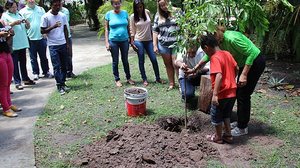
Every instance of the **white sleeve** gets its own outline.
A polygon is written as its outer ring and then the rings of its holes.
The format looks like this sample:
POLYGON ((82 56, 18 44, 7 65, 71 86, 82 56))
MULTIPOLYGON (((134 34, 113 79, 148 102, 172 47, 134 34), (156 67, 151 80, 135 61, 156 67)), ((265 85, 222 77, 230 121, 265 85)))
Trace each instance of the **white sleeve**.
POLYGON ((45 14, 41 17, 41 23, 40 27, 45 28, 49 27, 48 26, 48 19, 45 14))

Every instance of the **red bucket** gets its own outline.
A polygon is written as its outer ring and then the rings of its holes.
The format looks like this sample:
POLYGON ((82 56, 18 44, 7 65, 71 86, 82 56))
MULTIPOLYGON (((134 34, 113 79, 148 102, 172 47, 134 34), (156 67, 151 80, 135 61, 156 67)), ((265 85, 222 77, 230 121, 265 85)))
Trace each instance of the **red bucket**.
POLYGON ((137 87, 131 87, 133 88, 128 88, 124 90, 124 96, 126 100, 125 101, 125 106, 127 110, 127 115, 130 116, 134 117, 139 116, 146 115, 146 100, 148 96, 148 93, 146 89, 145 88, 137 87))

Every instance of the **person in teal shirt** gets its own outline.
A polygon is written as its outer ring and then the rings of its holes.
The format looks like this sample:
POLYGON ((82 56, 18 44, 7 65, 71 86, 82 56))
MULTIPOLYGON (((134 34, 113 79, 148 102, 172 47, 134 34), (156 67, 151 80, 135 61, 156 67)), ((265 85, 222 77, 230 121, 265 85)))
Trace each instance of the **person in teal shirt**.
POLYGON ((21 72, 22 80, 25 85, 34 85, 35 83, 28 76, 26 64, 26 48, 29 48, 29 44, 26 32, 26 30, 30 28, 30 22, 22 17, 22 16, 17 10, 17 4, 18 3, 13 0, 6 2, 5 7, 8 10, 2 15, 2 19, 9 25, 13 28, 15 34, 13 37, 12 50, 13 50, 12 54, 14 66, 14 72, 13 76, 16 89, 21 90, 23 89, 21 83, 20 70, 21 72))
POLYGON ((67 70, 67 74, 66 74, 67 76, 65 77, 71 78, 75 78, 76 76, 73 72, 73 66, 72 59, 73 55, 72 48, 72 39, 70 27, 70 13, 68 9, 64 7, 63 6, 65 2, 63 0, 61 3, 61 7, 60 12, 61 12, 66 15, 67 19, 68 22, 67 27, 69 33, 68 34, 69 46, 68 53, 68 57, 69 59, 66 66, 67 70))
POLYGON ((20 14, 27 20, 30 22, 30 27, 31 28, 27 29, 27 34, 29 41, 30 46, 29 51, 31 64, 32 68, 32 72, 34 76, 33 80, 37 80, 39 79, 40 71, 37 56, 39 55, 41 67, 43 72, 43 76, 47 78, 52 78, 53 76, 49 71, 49 66, 47 57, 46 52, 47 47, 46 40, 41 33, 40 27, 41 21, 41 17, 45 14, 45 10, 41 7, 37 5, 36 5, 34 0, 27 0, 27 6, 20 10, 20 14))
POLYGON ((105 16, 105 37, 106 49, 111 52, 112 60, 113 61, 112 66, 115 82, 116 86, 118 87, 122 87, 122 83, 120 81, 119 73, 118 69, 119 59, 119 49, 121 52, 121 59, 123 63, 124 70, 126 75, 127 83, 134 85, 135 83, 131 78, 129 65, 128 61, 129 39, 129 33, 130 35, 129 26, 129 19, 127 11, 122 10, 120 9, 122 1, 120 0, 111 0, 111 4, 114 9, 115 10, 108 11, 105 16))
MULTIPOLYGON (((265 68, 265 59, 261 52, 252 42, 252 41, 240 32, 236 31, 232 31, 226 30, 222 27, 218 27, 214 37, 218 40, 221 49, 229 51, 233 56, 239 66, 237 96, 237 122, 231 124, 232 128, 232 136, 239 136, 248 134, 248 124, 250 119, 251 103, 251 96, 255 88, 257 83, 265 68)), ((201 68, 205 63, 209 61, 208 57, 206 56, 190 71, 192 72, 196 70, 201 68)))

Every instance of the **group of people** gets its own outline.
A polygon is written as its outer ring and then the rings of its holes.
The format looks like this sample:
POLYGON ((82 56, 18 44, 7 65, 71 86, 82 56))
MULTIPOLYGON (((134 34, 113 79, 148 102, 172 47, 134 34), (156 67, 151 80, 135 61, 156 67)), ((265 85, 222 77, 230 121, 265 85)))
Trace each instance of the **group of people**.
POLYGON ((52 72, 50 74, 48 60, 46 54, 47 45, 48 45, 55 78, 59 94, 64 94, 69 88, 65 85, 66 77, 76 77, 73 73, 72 60, 71 35, 69 21, 70 16, 68 9, 62 6, 63 2, 60 0, 54 0, 50 1, 51 9, 46 13, 44 9, 36 4, 34 0, 27 0, 27 5, 18 12, 18 3, 13 0, 6 1, 5 7, 6 11, 0 6, 1 21, 0 28, 0 61, 1 65, 0 76, 0 102, 3 109, 3 115, 9 117, 16 117, 18 114, 14 113, 22 110, 12 104, 10 94, 10 85, 12 80, 12 76, 17 90, 23 90, 22 81, 24 85, 35 85, 37 80, 40 78, 40 72, 38 60, 38 56, 39 56, 42 72, 44 78, 53 78, 52 72), (28 76, 26 64, 26 49, 29 48, 30 59, 34 78, 31 80, 28 76))
POLYGON ((177 75, 181 92, 182 98, 187 101, 191 99, 195 96, 195 87, 200 84, 201 75, 210 73, 213 91, 211 109, 211 120, 216 130, 214 134, 206 136, 208 140, 217 143, 232 143, 234 136, 239 136, 248 134, 248 124, 250 119, 251 101, 251 96, 259 79, 265 68, 265 60, 259 49, 241 32, 225 30, 224 27, 219 26, 214 34, 207 34, 200 37, 200 41, 191 42, 185 54, 175 52, 174 44, 177 39, 174 32, 179 29, 173 12, 179 11, 175 9, 170 10, 168 0, 157 0, 157 12, 154 18, 153 27, 151 25, 151 16, 149 10, 146 9, 143 0, 134 0, 133 5, 134 13, 129 17, 127 12, 120 9, 123 0, 110 0, 113 10, 106 13, 105 20, 105 41, 107 50, 111 52, 112 58, 112 66, 116 87, 122 87, 119 75, 118 67, 119 59, 119 49, 121 52, 121 57, 124 69, 126 75, 127 83, 134 85, 135 83, 131 78, 128 60, 128 54, 129 44, 137 53, 139 61, 139 68, 144 87, 149 85, 144 66, 145 58, 144 53, 147 53, 153 66, 156 82, 161 83, 165 83, 160 77, 159 68, 157 63, 156 54, 160 54, 164 62, 169 82, 168 90, 174 89, 175 83, 175 74, 177 75), (230 123, 231 113, 236 100, 237 102, 237 122, 230 123))

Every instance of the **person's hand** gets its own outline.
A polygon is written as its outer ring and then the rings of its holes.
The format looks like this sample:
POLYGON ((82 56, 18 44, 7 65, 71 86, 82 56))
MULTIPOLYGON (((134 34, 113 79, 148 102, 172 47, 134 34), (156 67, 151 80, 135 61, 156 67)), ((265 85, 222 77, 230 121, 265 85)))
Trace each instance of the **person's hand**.
POLYGON ((54 28, 60 27, 61 26, 61 22, 59 21, 57 21, 54 26, 54 28))
POLYGON ((23 20, 17 20, 12 23, 13 25, 10 26, 19 25, 21 24, 23 20))
POLYGON ((180 69, 182 69, 184 71, 188 70, 188 66, 184 63, 182 63, 182 66, 181 64, 180 69))
POLYGON ((153 46, 154 48, 153 49, 156 54, 159 54, 158 49, 159 48, 155 45, 153 46))
POLYGON ((215 106, 218 106, 219 104, 218 100, 218 96, 214 95, 212 96, 212 100, 211 104, 215 106))
POLYGON ((110 51, 111 49, 110 44, 108 43, 106 43, 106 47, 107 51, 110 51))
POLYGON ((0 37, 5 37, 5 38, 9 36, 9 33, 5 31, 1 31, 0 33, 0 37))
POLYGON ((244 87, 247 83, 247 76, 242 74, 241 74, 239 78, 238 85, 238 87, 244 87))
POLYGON ((135 43, 131 43, 131 46, 135 52, 138 52, 138 48, 133 44, 135 43))
POLYGON ((184 71, 184 73, 188 75, 196 73, 195 72, 195 70, 190 68, 186 68, 184 71))

